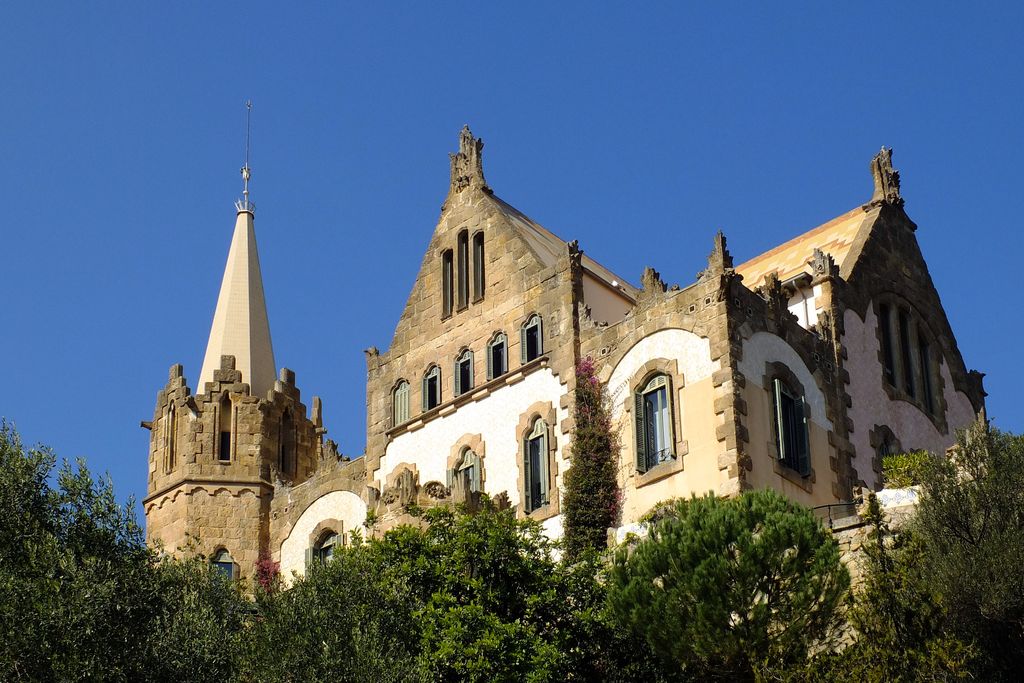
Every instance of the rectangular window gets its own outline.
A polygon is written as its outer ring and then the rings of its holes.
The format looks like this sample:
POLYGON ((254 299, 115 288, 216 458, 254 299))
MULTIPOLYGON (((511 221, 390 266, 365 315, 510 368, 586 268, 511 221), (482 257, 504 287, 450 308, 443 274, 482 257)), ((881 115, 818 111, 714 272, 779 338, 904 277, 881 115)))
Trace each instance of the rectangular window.
POLYGON ((436 369, 428 374, 424 379, 423 408, 426 412, 440 404, 440 372, 436 369))
POLYGON ((484 236, 482 232, 478 232, 473 237, 473 280, 474 300, 479 300, 483 298, 484 294, 484 277, 485 273, 484 268, 484 236))
POLYGON ((902 311, 898 315, 902 368, 902 373, 905 391, 912 398, 916 397, 914 377, 914 366, 912 360, 912 347, 911 347, 908 317, 906 313, 902 311))
POLYGON ((442 253, 442 295, 443 317, 447 317, 452 314, 453 290, 453 255, 450 249, 442 253))
POLYGON ((457 242, 457 267, 458 289, 458 310, 465 308, 468 304, 469 287, 468 282, 468 261, 469 257, 468 236, 468 232, 464 231, 459 234, 457 242))
POLYGON ((504 340, 495 342, 491 345, 489 357, 490 362, 489 380, 507 373, 507 359, 504 340))
POLYGON ((883 355, 884 375, 887 382, 891 385, 895 386, 895 365, 894 352, 892 340, 891 315, 889 306, 884 304, 879 304, 879 321, 883 355))
POLYGON ((525 331, 525 361, 528 362, 538 358, 541 354, 540 325, 529 325, 525 331))
POLYGON ((808 428, 803 397, 795 395, 781 380, 775 378, 773 382, 774 396, 774 411, 776 422, 776 441, 779 459, 784 466, 797 471, 806 476, 810 473, 810 462, 808 428))
POLYGON ((918 335, 919 343, 918 352, 919 358, 923 397, 928 414, 934 414, 935 410, 935 401, 932 389, 932 367, 929 344, 918 329, 918 335))
POLYGON ((528 465, 530 476, 530 482, 526 507, 526 512, 530 513, 544 505, 546 494, 544 490, 542 472, 545 464, 545 455, 543 451, 543 436, 538 436, 528 440, 527 444, 528 454, 528 465))
POLYGON ((472 354, 467 352, 457 361, 455 369, 455 395, 460 395, 473 389, 473 358, 472 354))

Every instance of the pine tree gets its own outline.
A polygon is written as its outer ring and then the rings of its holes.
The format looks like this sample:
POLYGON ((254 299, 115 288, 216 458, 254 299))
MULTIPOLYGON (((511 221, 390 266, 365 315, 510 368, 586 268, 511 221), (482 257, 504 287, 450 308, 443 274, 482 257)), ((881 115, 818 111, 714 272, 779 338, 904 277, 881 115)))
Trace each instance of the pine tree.
POLYGON ((612 430, 605 387, 597 376, 593 358, 587 357, 578 364, 576 372, 575 407, 574 411, 575 425, 564 499, 565 548, 568 559, 578 558, 589 550, 600 550, 606 546, 607 529, 617 523, 621 506, 621 495, 617 480, 618 443, 612 430))

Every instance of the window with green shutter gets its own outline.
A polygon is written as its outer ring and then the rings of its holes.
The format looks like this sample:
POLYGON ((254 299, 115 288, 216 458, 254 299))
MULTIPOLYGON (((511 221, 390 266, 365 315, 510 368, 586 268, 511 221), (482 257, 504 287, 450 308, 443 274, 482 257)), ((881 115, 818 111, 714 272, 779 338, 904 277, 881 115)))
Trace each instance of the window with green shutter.
POLYGON ((542 320, 539 315, 533 314, 527 321, 521 329, 521 363, 525 364, 539 357, 543 354, 543 339, 542 320))
POLYGON ((549 467, 547 449, 547 424, 539 417, 534 423, 533 427, 523 440, 524 475, 524 512, 529 514, 549 503, 549 467))
POLYGON ((671 380, 666 374, 657 374, 649 379, 634 395, 634 412, 637 471, 643 473, 658 465, 675 459, 671 380))
POLYGON ((776 444, 778 451, 778 458, 781 463, 805 476, 810 473, 809 435, 806 404, 803 396, 793 390, 783 380, 776 378, 773 382, 773 412, 775 421, 776 444))
POLYGON ((469 391, 473 388, 474 384, 473 371, 473 352, 466 348, 455 361, 453 377, 454 385, 454 395, 457 396, 469 391))
POLYGON ((489 381, 506 373, 508 369, 507 352, 507 336, 503 333, 498 333, 492 339, 488 346, 487 357, 487 377, 489 381))
POLYGON ((425 374, 423 379, 422 404, 423 411, 427 411, 435 407, 440 404, 440 391, 441 373, 440 368, 436 365, 432 365, 425 374))
POLYGON ((393 426, 401 425, 409 420, 409 383, 404 380, 400 380, 393 390, 392 399, 392 422, 393 426))

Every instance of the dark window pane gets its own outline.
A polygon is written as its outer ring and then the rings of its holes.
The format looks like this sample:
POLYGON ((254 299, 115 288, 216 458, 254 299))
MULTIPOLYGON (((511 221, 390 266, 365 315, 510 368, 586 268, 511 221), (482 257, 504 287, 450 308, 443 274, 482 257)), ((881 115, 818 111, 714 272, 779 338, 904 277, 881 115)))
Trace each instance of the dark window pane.
POLYGON ((474 277, 474 298, 479 299, 483 297, 484 293, 484 248, 483 233, 476 233, 473 239, 473 255, 474 277))
POLYGON ((529 458, 529 467, 531 468, 530 487, 530 512, 540 507, 543 502, 543 497, 541 469, 544 464, 543 460, 542 445, 543 437, 536 437, 528 440, 529 458))
POLYGON ((453 255, 450 249, 444 252, 442 256, 442 294, 443 316, 448 316, 452 314, 453 291, 453 255))
POLYGON ((230 460, 231 432, 229 431, 222 431, 220 434, 220 446, 218 455, 219 459, 225 461, 230 460))
POLYGON ((540 348, 539 327, 536 325, 532 325, 526 329, 526 360, 530 361, 540 356, 540 348))
POLYGON ((458 279, 458 308, 462 310, 468 303, 468 233, 464 231, 458 237, 457 271, 458 279))
POLYGON ((884 304, 879 306, 879 314, 880 332, 882 340, 884 371, 885 379, 891 384, 895 385, 895 366, 892 337, 891 320, 890 307, 884 304))

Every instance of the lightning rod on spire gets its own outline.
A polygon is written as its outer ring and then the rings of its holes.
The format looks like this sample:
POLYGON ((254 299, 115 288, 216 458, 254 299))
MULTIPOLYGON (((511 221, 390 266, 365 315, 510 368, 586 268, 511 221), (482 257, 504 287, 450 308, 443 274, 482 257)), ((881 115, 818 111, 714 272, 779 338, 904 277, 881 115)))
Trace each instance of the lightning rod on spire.
POLYGON ((251 171, 249 165, 251 130, 251 114, 253 106, 251 99, 245 102, 247 112, 246 117, 246 128, 245 161, 241 173, 243 180, 243 199, 236 203, 236 208, 240 211, 247 211, 252 212, 255 208, 254 204, 249 201, 248 183, 251 177, 251 171))

